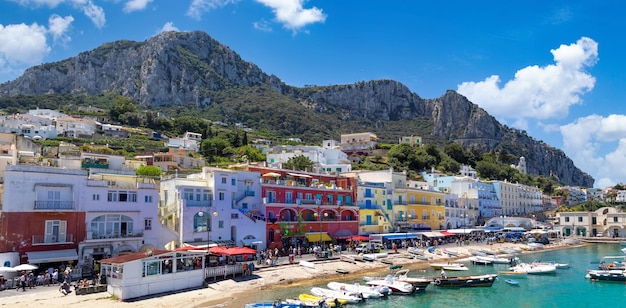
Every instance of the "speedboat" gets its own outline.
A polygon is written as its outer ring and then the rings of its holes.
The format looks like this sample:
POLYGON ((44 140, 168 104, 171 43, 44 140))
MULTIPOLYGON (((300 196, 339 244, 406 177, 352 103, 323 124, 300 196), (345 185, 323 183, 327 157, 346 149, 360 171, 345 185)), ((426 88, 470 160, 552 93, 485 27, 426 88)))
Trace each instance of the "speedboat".
POLYGON ((354 303, 358 303, 362 301, 362 298, 358 296, 355 293, 342 290, 337 291, 329 289, 317 287, 311 288, 311 293, 316 296, 328 298, 336 298, 339 300, 343 300, 347 303, 353 304, 354 303))
POLYGON ((416 288, 412 284, 400 281, 396 281, 392 275, 388 275, 383 279, 376 279, 367 281, 366 284, 369 286, 382 286, 387 287, 392 290, 392 294, 410 294, 414 292, 416 288))
POLYGON ((556 267, 554 264, 536 263, 521 263, 517 265, 510 268, 509 270, 515 272, 520 272, 530 274, 556 274, 556 267))
POLYGON ((368 299, 375 298, 379 298, 390 293, 391 290, 387 288, 380 288, 372 286, 362 285, 358 283, 352 284, 336 282, 329 282, 327 285, 329 289, 337 291, 345 291, 350 292, 354 294, 360 294, 363 298, 368 299), (381 290, 386 290, 386 293, 381 292, 381 290))
POLYGON ((442 266, 443 271, 444 270, 453 271, 465 271, 470 270, 463 264, 456 264, 454 265, 448 265, 442 266))
POLYGON ((324 306, 323 305, 324 304, 330 307, 337 307, 345 304, 346 302, 347 301, 337 299, 335 298, 326 298, 309 294, 304 293, 299 295, 299 300, 307 304, 317 303, 319 308, 320 307, 324 306), (321 306, 320 304, 321 302, 322 304, 321 306))
POLYGON ((429 284, 431 284, 432 280, 428 278, 422 277, 409 277, 408 275, 409 271, 408 269, 404 269, 397 272, 393 275, 394 280, 402 282, 409 283, 414 286, 416 290, 423 291, 426 289, 429 284))
POLYGON ((440 269, 444 267, 452 267, 465 266, 461 263, 453 263, 447 262, 449 263, 430 263, 429 266, 435 269, 440 269))
POLYGON ((510 259, 494 256, 474 256, 479 260, 488 261, 494 264, 508 264, 510 263, 510 259))
POLYGON ((478 265, 491 265, 493 264, 491 260, 478 258, 481 256, 472 256, 474 257, 470 257, 469 259, 473 264, 478 265))

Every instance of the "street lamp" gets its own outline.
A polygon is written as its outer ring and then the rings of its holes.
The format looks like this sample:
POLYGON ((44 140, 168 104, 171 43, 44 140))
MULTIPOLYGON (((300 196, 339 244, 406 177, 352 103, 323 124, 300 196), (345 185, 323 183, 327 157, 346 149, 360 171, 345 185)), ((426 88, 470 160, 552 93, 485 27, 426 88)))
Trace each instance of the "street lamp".
MULTIPOLYGON (((314 213, 314 215, 319 221, 319 231, 320 245, 320 249, 322 246, 322 218, 318 213, 314 213)), ((324 213, 323 215, 326 219, 328 217, 328 213, 324 213)))

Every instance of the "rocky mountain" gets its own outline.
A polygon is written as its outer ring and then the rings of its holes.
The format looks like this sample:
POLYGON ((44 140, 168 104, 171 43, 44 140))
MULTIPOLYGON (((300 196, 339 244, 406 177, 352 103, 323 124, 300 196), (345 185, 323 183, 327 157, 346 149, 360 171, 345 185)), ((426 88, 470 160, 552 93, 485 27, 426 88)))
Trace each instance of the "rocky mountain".
POLYGON ((278 77, 266 74, 256 65, 242 60, 238 54, 213 39, 204 32, 164 32, 144 42, 122 41, 112 42, 65 60, 32 67, 17 79, 0 85, 0 97, 57 93, 81 93, 95 95, 110 92, 117 92, 151 108, 192 103, 201 108, 221 107, 224 117, 242 122, 251 127, 261 128, 278 133, 311 137, 310 132, 314 131, 326 134, 326 138, 338 138, 340 133, 363 131, 375 132, 384 142, 394 143, 402 135, 422 135, 427 142, 442 144, 452 141, 458 142, 467 147, 477 147, 485 151, 493 149, 506 149, 508 153, 526 158, 529 173, 556 176, 563 184, 592 187, 595 179, 577 168, 563 152, 529 136, 524 132, 504 126, 482 109, 454 91, 447 91, 441 98, 423 99, 399 82, 388 80, 361 82, 349 85, 297 88, 286 85, 278 77), (267 119, 279 119, 280 123, 259 120, 265 111, 267 119), (258 96, 268 89, 274 94, 258 96))

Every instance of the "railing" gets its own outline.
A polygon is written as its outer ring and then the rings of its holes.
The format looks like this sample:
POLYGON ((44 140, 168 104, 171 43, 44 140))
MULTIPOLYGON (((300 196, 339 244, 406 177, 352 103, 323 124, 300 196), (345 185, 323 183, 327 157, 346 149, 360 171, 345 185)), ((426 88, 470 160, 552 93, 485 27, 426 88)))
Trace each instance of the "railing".
POLYGON ((255 191, 248 190, 243 193, 243 194, 236 198, 236 203, 240 202, 242 200, 247 197, 254 197, 255 195, 255 191))
POLYGON ((199 207, 208 207, 212 206, 212 200, 189 200, 183 199, 183 202, 184 206, 199 207))
POLYGON ((47 244, 68 243, 73 243, 74 239, 73 238, 73 234, 62 234, 56 235, 47 234, 43 235, 33 235, 32 238, 32 244, 47 244))
POLYGON ((127 238, 139 238, 143 237, 143 233, 141 232, 133 233, 121 234, 117 232, 109 233, 104 233, 100 234, 98 233, 94 233, 90 231, 88 231, 87 230, 85 239, 88 240, 112 239, 127 238))
POLYGON ((72 201, 51 201, 48 200, 44 201, 35 201, 34 204, 34 209, 74 209, 74 202, 72 201))

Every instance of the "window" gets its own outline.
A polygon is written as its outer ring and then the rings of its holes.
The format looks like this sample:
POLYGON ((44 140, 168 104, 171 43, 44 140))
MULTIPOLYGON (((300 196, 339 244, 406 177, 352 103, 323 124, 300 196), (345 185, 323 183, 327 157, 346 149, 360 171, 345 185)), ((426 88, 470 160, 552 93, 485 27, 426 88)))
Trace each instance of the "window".
POLYGON ((613 217, 613 222, 618 222, 618 217, 613 217))
POLYGON ((155 275, 160 275, 161 273, 161 262, 159 261, 147 261, 143 262, 143 277, 155 275))
POLYGON ((93 194, 92 196, 92 200, 96 201, 100 200, 99 194, 93 194))
POLYGON ((312 194, 310 193, 306 193, 305 196, 305 200, 310 201, 312 200, 312 194))
POLYGON ((114 238, 123 237, 134 234, 133 223, 133 219, 129 216, 117 214, 109 214, 105 215, 102 215, 95 218, 91 221, 91 226, 92 238, 95 239, 114 238))
POLYGON ((236 185, 236 179, 231 179, 231 185, 234 186, 236 185))
POLYGON ((570 222, 570 217, 565 217, 565 222, 570 222))
POLYGON ((578 222, 582 222, 583 221, 583 217, 578 217, 578 222))
POLYGON ((293 193, 289 191, 290 192, 285 192, 285 203, 292 203, 293 201, 293 196, 292 198, 293 193))
POLYGON ((66 228, 67 222, 60 220, 45 220, 45 228, 44 243, 51 243, 66 242, 66 228))
POLYGON ((225 200, 225 193, 223 192, 219 192, 218 196, 220 197, 217 199, 221 200, 225 200))
POLYGON ((107 200, 110 202, 137 202, 137 192, 135 191, 109 191, 107 195, 107 200))
POLYGON ((144 230, 151 230, 152 226, 151 227, 152 223, 152 219, 145 219, 144 222, 144 230))
POLYGON ((193 227, 194 232, 207 232, 208 230, 209 214, 206 212, 199 212, 194 215, 193 219, 194 223, 194 229, 193 227))
POLYGON ((144 197, 144 202, 147 203, 152 203, 152 196, 147 195, 147 196, 144 197))
POLYGON ((224 227, 224 221, 220 220, 219 222, 218 220, 218 228, 223 229, 224 227))
POLYGON ((221 180, 221 182, 222 184, 226 184, 227 182, 227 178, 226 177, 222 177, 221 180))
POLYGON ((183 191, 183 200, 193 200, 193 189, 187 188, 186 187, 183 191))

